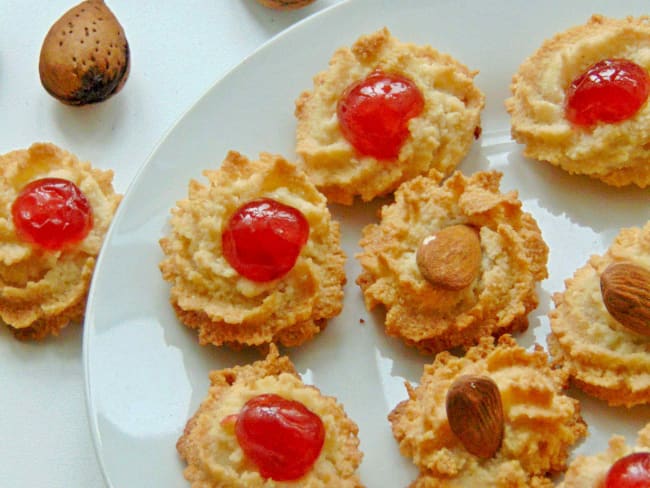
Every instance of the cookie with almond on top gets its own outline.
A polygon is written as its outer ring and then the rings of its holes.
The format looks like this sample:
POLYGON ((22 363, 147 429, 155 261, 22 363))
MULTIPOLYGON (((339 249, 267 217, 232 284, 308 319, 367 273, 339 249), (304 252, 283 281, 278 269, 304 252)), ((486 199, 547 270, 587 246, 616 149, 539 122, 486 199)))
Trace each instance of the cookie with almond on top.
POLYGON ((551 476, 565 471, 571 448, 586 435, 586 425, 580 414, 579 402, 564 393, 568 379, 566 372, 551 369, 549 357, 538 344, 531 352, 523 348, 509 335, 503 335, 497 340, 485 336, 461 358, 446 351, 438 354, 432 364, 425 366, 419 386, 406 385, 408 398, 397 405, 388 417, 401 454, 413 460, 421 473, 411 486, 417 488, 493 487, 498 488, 553 488, 551 476))
POLYGON ((385 330, 388 335, 397 337, 424 353, 433 354, 459 346, 468 347, 477 343, 481 337, 523 331, 528 327, 528 315, 538 304, 536 284, 547 276, 548 248, 532 215, 524 210, 516 192, 501 193, 499 189, 502 174, 495 171, 485 171, 466 176, 457 171, 440 186, 433 178, 417 177, 401 185, 395 193, 395 201, 382 207, 379 223, 370 224, 363 229, 360 245, 362 249, 356 256, 363 270, 356 280, 362 290, 366 306, 369 310, 381 305, 385 310, 385 330))
POLYGON ((601 255, 592 255, 582 267, 576 270, 572 277, 565 280, 565 290, 552 295, 556 307, 549 313, 551 330, 548 340, 549 349, 557 366, 567 370, 574 384, 587 393, 603 400, 609 404, 630 406, 650 403, 650 221, 642 227, 632 227, 621 229, 606 252, 601 255))

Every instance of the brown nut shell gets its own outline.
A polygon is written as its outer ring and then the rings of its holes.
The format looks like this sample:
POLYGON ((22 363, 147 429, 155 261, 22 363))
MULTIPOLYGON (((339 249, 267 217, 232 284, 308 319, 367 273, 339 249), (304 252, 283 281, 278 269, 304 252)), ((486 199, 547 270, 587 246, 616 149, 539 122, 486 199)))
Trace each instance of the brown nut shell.
POLYGON ((600 280, 601 292, 604 304, 610 314, 625 327, 639 334, 650 336, 650 270, 629 262, 611 263, 601 275, 600 280))
POLYGON ((452 225, 424 238, 419 247, 416 254, 416 261, 422 275, 431 284, 452 290, 460 290, 470 285, 476 278, 480 271, 482 252, 477 230, 465 225, 452 225))
POLYGON ((502 444, 504 429, 504 416, 501 397, 497 384, 488 376, 461 375, 453 382, 447 393, 446 400, 446 409, 448 421, 452 431, 461 442, 468 452, 482 458, 491 458, 498 450, 502 444))
POLYGON ((43 87, 53 96, 65 104, 80 105, 101 102, 119 92, 128 78, 130 66, 130 51, 124 30, 115 16, 102 0, 89 0, 81 3, 67 11, 50 29, 45 38, 41 49, 39 63, 39 73, 43 87))
POLYGON ((306 6, 314 2, 316 0, 257 0, 260 4, 266 7, 278 10, 295 10, 306 6))

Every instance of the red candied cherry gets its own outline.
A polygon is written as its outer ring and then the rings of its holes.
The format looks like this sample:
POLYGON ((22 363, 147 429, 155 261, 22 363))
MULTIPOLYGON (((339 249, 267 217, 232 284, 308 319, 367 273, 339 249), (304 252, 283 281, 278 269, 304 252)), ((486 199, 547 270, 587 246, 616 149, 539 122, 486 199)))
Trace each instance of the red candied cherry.
POLYGON ((302 248, 308 240, 309 232, 309 225, 303 214, 295 208, 267 198, 263 198, 249 202, 238 208, 230 218, 222 234, 223 255, 232 267, 241 275, 255 282, 267 282, 281 277, 290 271, 294 265, 302 248))
POLYGON ((238 415, 235 426, 235 432, 238 442, 245 454, 259 469, 260 474, 264 477, 279 481, 295 480, 305 475, 311 468, 320 454, 324 443, 325 431, 323 423, 320 417, 305 407, 302 403, 284 398, 274 394, 263 394, 253 398, 246 403, 238 415))
POLYGON ((74 244, 85 238, 92 228, 93 224, 92 208, 86 196, 75 184, 68 180, 59 178, 43 178, 31 182, 22 189, 13 204, 11 209, 13 221, 18 237, 23 240, 49 250, 58 250, 69 244, 74 244))
POLYGON ((631 61, 623 59, 606 59, 592 65, 572 82, 566 94, 565 116, 571 123, 581 126, 590 126, 599 122, 614 123, 629 119, 643 106, 650 92, 650 77, 645 69, 631 61))
POLYGON ((411 119, 419 115, 424 107, 424 97, 414 82, 400 75, 375 71, 364 79, 348 87, 338 102, 337 113, 340 128, 344 136, 360 154, 386 160, 391 160, 397 157, 404 142, 409 135, 408 124, 411 119))
POLYGON ((612 465, 607 474, 605 481, 604 488, 646 488, 650 487, 650 452, 636 452, 621 458, 612 465))

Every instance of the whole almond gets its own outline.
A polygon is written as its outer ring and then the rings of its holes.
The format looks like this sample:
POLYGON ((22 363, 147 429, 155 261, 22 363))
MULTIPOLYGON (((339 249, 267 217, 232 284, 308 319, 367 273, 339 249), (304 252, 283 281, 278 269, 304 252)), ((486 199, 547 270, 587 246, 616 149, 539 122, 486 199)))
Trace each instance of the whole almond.
POLYGON ((130 67, 130 50, 124 31, 118 20, 102 0, 89 0, 81 3, 67 11, 62 17, 53 24, 45 38, 41 49, 39 63, 39 72, 42 84, 47 91, 61 102, 72 105, 81 105, 103 101, 120 91, 127 79, 130 67))
POLYGON ((488 376, 461 375, 453 382, 447 393, 446 400, 446 409, 448 421, 452 431, 461 442, 467 451, 476 456, 483 458, 491 458, 498 450, 502 444, 504 429, 504 416, 501 397, 497 384, 488 376))
POLYGON ((601 293, 605 306, 610 314, 625 327, 637 333, 650 336, 650 270, 629 262, 611 263, 601 275, 600 280, 601 293))
POLYGON ((416 254, 416 261, 422 275, 431 284, 452 290, 460 290, 470 285, 478 276, 480 269, 482 254, 478 232, 474 229, 465 225, 452 225, 424 238, 419 247, 416 254))

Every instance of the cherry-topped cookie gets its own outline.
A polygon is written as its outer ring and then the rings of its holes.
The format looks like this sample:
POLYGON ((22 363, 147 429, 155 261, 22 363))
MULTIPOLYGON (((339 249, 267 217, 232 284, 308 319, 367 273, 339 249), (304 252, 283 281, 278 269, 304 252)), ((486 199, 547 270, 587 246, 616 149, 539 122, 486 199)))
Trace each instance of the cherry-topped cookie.
POLYGON ((209 181, 207 186, 192 180, 188 198, 180 201, 172 211, 171 232, 160 241, 165 257, 160 265, 164 279, 172 283, 170 300, 181 322, 198 330, 200 343, 227 344, 235 347, 260 345, 275 341, 287 346, 299 345, 325 328, 327 319, 336 316, 342 308, 345 257, 340 245, 339 224, 332 220, 324 197, 300 170, 280 156, 263 153, 257 161, 251 161, 236 152, 230 152, 219 169, 203 172, 209 181))
POLYGON ((51 144, 38 143, 25 150, 18 150, 0 156, 0 183, 2 206, 0 218, 0 316, 19 339, 41 339, 51 334, 55 335, 71 321, 80 320, 83 316, 89 284, 103 239, 121 197, 114 192, 112 185, 113 172, 93 168, 89 163, 80 161, 72 154, 51 144))
POLYGON ((570 465, 562 482, 558 484, 556 488, 641 488, 650 486, 650 424, 647 424, 638 434, 636 445, 632 446, 627 445, 623 436, 619 435, 613 435, 606 450, 593 455, 578 455, 570 465))
POLYGON ((571 173, 588 175, 616 187, 633 184, 643 188, 650 184, 650 108, 647 101, 650 90, 650 62, 646 53, 650 47, 650 17, 616 19, 593 15, 586 24, 571 28, 544 42, 538 50, 523 62, 512 81, 512 96, 505 102, 512 119, 512 136, 525 146, 524 155, 553 164, 571 173))
POLYGON ((313 90, 303 92, 296 102, 297 132, 297 150, 300 165, 330 202, 351 204, 357 195, 365 201, 393 192, 401 183, 419 175, 427 174, 438 182, 453 170, 469 150, 473 140, 480 134, 480 113, 484 105, 484 94, 473 84, 475 73, 448 55, 440 53, 431 47, 400 42, 385 28, 360 38, 351 46, 338 49, 332 57, 327 70, 315 76, 313 90))
POLYGON ((348 418, 342 407, 334 398, 323 395, 316 387, 304 385, 289 358, 279 355, 276 347, 271 344, 269 353, 265 359, 246 365, 211 372, 209 394, 189 421, 177 444, 178 453, 188 464, 183 474, 193 488, 270 488, 274 487, 357 488, 362 486, 356 471, 362 459, 359 443, 357 425, 348 418))

